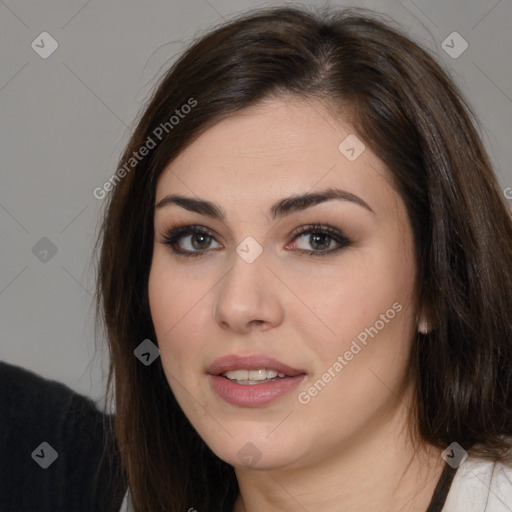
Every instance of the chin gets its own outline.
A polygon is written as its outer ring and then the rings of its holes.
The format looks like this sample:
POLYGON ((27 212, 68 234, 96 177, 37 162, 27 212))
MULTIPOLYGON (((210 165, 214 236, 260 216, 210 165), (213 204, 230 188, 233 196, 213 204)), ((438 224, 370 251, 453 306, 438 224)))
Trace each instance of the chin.
POLYGON ((268 437, 268 432, 262 433, 261 431, 252 435, 248 433, 248 429, 246 428, 238 434, 232 432, 232 438, 227 435, 220 439, 214 439, 202 438, 213 452, 222 460, 238 469, 277 470, 297 464, 301 456, 297 449, 304 449, 303 443, 293 439, 289 436, 281 436, 274 439, 268 437), (288 439, 285 443, 283 439, 288 439))

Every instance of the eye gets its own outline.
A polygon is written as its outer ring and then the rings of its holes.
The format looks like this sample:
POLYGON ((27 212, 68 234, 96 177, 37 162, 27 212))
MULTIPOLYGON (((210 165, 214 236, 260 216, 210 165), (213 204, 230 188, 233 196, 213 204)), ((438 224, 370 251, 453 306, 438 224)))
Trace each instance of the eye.
POLYGON ((171 227, 165 234, 163 244, 170 246, 172 251, 176 254, 188 257, 193 256, 199 256, 206 252, 214 236, 212 232, 203 226, 179 226, 171 227))
POLYGON ((324 255, 333 253, 352 244, 349 238, 340 230, 331 226, 316 224, 304 226, 293 232, 294 240, 303 239, 304 245, 309 245, 313 250, 301 248, 297 249, 299 253, 306 253, 312 256, 324 255))

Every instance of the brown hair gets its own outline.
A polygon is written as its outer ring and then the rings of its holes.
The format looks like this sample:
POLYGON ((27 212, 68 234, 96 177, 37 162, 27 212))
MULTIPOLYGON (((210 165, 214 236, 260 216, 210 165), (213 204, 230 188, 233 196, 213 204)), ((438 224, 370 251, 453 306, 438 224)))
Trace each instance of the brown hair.
POLYGON ((357 133, 388 167, 396 187, 406 205, 414 233, 418 274, 418 299, 429 311, 430 334, 417 336, 410 358, 410 372, 417 388, 413 422, 424 442, 443 448, 455 441, 473 454, 500 459, 510 445, 505 436, 512 435, 512 219, 474 124, 474 115, 450 78, 428 53, 374 14, 360 9, 321 11, 280 7, 253 12, 221 26, 194 43, 166 73, 144 111, 122 156, 120 168, 151 138, 156 144, 115 186, 108 202, 98 243, 101 247, 97 286, 97 312, 106 327, 111 359, 107 391, 115 384, 116 432, 133 502, 138 512, 185 510, 194 505, 208 511, 231 511, 239 490, 233 468, 211 452, 182 413, 165 379, 160 360, 147 367, 134 357, 134 349, 147 337, 157 344, 148 302, 148 278, 152 256, 155 189, 159 174, 181 151, 214 123, 269 96, 285 94, 301 98, 318 98, 335 107, 345 107, 345 114, 357 133), (192 99, 195 107, 170 128, 169 116, 192 99), (167 122, 168 131, 156 141, 155 130, 167 122))

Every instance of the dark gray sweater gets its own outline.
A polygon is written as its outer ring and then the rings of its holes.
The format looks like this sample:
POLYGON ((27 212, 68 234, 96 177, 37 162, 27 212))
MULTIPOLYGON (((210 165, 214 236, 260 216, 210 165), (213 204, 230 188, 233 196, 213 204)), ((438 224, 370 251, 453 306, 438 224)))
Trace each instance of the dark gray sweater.
POLYGON ((117 448, 109 423, 110 417, 103 414, 90 399, 75 392, 63 384, 43 378, 32 372, 0 361, 0 512, 118 512, 126 489, 117 448))

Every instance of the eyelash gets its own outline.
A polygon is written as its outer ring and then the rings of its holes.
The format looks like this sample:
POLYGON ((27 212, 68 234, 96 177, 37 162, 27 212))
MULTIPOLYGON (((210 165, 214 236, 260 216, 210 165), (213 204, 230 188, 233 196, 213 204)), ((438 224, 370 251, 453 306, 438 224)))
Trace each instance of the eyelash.
MULTIPOLYGON (((351 240, 340 230, 329 225, 311 224, 296 229, 292 234, 294 240, 299 237, 308 234, 317 234, 328 235, 329 238, 340 245, 334 249, 319 251, 310 251, 302 249, 296 249, 293 251, 312 256, 320 256, 332 254, 352 244, 351 240)), ((197 225, 176 225, 170 227, 164 234, 164 241, 161 243, 169 246, 176 255, 187 257, 199 257, 208 252, 208 249, 201 251, 191 251, 183 250, 178 248, 178 243, 180 239, 188 235, 201 234, 214 238, 214 234, 205 227, 197 225)))

